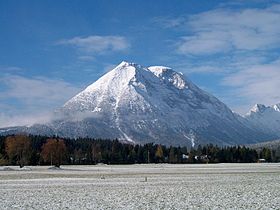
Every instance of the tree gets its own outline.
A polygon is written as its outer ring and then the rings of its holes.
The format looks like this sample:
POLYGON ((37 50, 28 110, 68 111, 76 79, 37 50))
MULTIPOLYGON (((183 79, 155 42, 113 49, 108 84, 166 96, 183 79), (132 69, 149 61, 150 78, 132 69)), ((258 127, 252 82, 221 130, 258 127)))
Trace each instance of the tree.
POLYGON ((96 164, 100 162, 102 158, 102 155, 100 145, 95 142, 94 142, 92 146, 92 157, 94 164, 96 164))
POLYGON ((29 137, 24 135, 16 135, 14 136, 10 136, 6 138, 5 143, 5 150, 8 157, 11 163, 15 162, 17 165, 18 163, 21 168, 25 165, 29 163, 29 159, 31 155, 31 141, 29 137))
POLYGON ((65 157, 66 151, 67 151, 66 146, 63 139, 47 139, 47 142, 42 146, 42 150, 41 155, 44 161, 46 162, 50 162, 52 166, 53 164, 57 167, 61 167, 60 166, 65 157))
POLYGON ((158 162, 162 162, 163 160, 163 150, 161 145, 158 145, 157 147, 156 154, 155 152, 156 159, 158 162))
POLYGON ((8 161, 4 158, 2 154, 0 152, 0 166, 2 166, 8 164, 8 161))
POLYGON ((169 163, 176 163, 177 162, 177 158, 175 152, 175 148, 171 146, 170 145, 169 158, 169 163))
POLYGON ((74 152, 74 159, 75 163, 81 164, 81 162, 83 158, 85 155, 84 156, 82 149, 81 151, 81 147, 80 149, 75 149, 74 152))
POLYGON ((260 155, 262 159, 263 157, 266 161, 271 162, 271 150, 268 148, 263 148, 260 155))

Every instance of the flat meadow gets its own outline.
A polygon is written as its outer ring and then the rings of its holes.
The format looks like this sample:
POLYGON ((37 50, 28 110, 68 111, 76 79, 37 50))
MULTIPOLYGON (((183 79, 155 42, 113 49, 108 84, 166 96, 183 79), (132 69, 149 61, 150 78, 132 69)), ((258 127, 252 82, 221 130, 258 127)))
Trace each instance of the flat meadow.
POLYGON ((69 166, 64 165, 59 169, 48 166, 29 166, 19 169, 19 167, 11 166, 0 167, 0 209, 7 209, 280 209, 280 163, 257 163, 255 164, 146 164, 124 165, 105 165, 69 166))

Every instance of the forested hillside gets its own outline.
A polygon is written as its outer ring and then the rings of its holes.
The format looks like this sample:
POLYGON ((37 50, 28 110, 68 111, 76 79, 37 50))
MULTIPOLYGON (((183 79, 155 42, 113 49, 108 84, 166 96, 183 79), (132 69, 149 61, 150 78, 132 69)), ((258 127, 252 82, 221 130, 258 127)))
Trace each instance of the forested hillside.
POLYGON ((260 159, 270 162, 280 161, 280 157, 276 151, 266 148, 256 150, 251 148, 236 146, 222 148, 214 145, 198 146, 196 149, 184 147, 176 147, 160 145, 151 143, 142 145, 137 145, 125 143, 115 140, 108 140, 84 138, 77 139, 55 138, 40 136, 11 135, 13 136, 0 136, 0 165, 18 165, 22 167, 25 165, 54 165, 59 166, 62 164, 96 164, 100 163, 109 164, 123 164, 146 163, 244 163, 256 162, 260 159))

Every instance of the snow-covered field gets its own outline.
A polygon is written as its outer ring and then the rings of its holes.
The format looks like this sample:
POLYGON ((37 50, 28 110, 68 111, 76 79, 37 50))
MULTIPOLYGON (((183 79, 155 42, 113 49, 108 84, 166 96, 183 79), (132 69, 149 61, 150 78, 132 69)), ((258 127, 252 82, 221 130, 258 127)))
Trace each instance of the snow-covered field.
POLYGON ((109 165, 87 166, 62 166, 62 170, 49 169, 49 167, 27 167, 19 172, 18 167, 0 167, 0 209, 280 209, 280 164, 243 164, 189 165, 149 164, 151 165, 123 165, 113 166, 109 165))

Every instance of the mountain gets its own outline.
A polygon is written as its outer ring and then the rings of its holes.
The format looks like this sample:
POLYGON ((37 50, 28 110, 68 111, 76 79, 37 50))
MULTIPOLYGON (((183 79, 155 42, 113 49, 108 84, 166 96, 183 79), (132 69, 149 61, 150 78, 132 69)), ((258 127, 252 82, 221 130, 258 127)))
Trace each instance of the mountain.
POLYGON ((268 132, 275 135, 280 136, 280 104, 276 104, 272 106, 266 106, 262 104, 256 104, 250 111, 250 112, 245 115, 245 118, 252 124, 260 129, 260 130, 268 132))
POLYGON ((44 125, 34 125, 20 130, 28 133, 37 134, 59 135, 65 137, 72 137, 116 138, 136 143, 146 143, 151 142, 169 145, 183 145, 192 146, 210 143, 221 145, 246 144, 253 143, 264 140, 275 139, 276 135, 271 135, 264 130, 260 131, 257 126, 250 123, 250 119, 242 117, 234 113, 224 104, 215 97, 199 88, 182 74, 175 71, 170 68, 162 66, 154 66, 146 68, 134 63, 122 62, 115 68, 103 76, 67 102, 60 109, 55 112, 55 117, 53 121, 44 125))
POLYGON ((264 148, 269 148, 269 149, 277 151, 277 156, 280 157, 280 140, 273 140, 275 141, 270 141, 258 143, 254 144, 246 145, 247 147, 258 150, 259 151, 263 149, 264 148))

